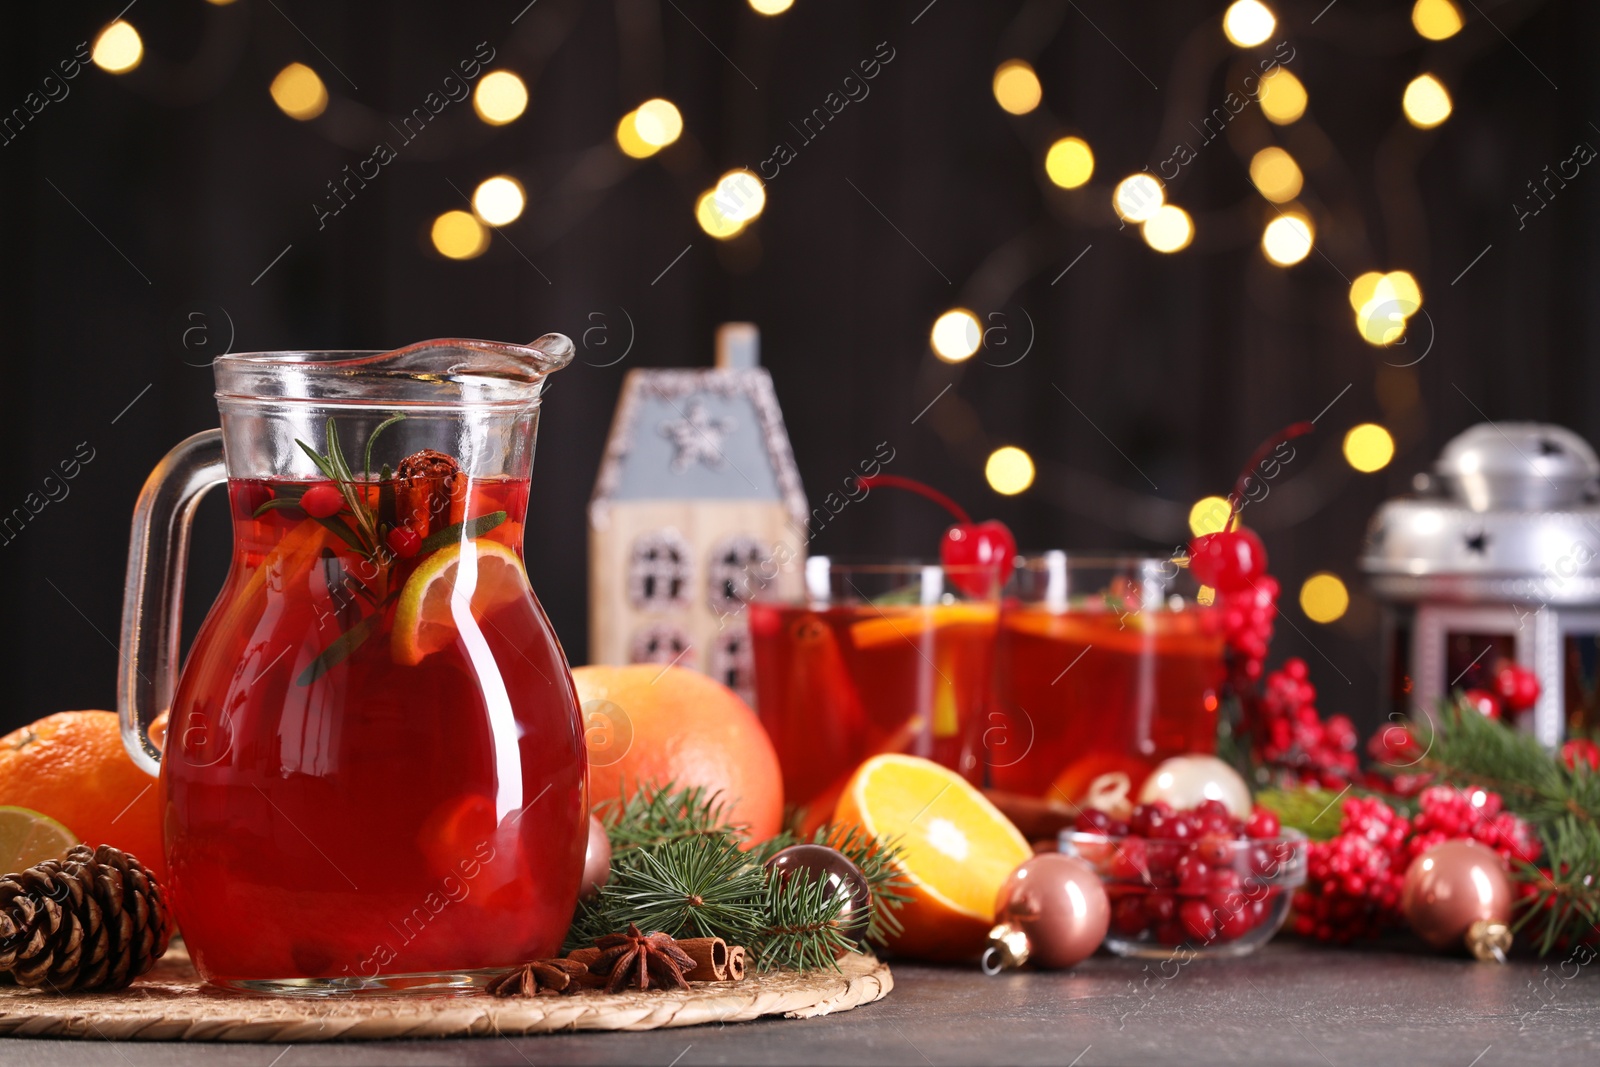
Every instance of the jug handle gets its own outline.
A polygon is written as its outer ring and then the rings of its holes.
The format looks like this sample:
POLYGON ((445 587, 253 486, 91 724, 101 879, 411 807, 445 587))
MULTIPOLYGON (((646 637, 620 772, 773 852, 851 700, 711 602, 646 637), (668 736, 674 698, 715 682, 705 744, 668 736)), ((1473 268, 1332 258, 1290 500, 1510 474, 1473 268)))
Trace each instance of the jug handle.
POLYGON ((151 473, 139 495, 134 511, 120 640, 120 657, 117 693, 122 736, 127 751, 140 769, 158 776, 161 751, 149 740, 149 726, 158 713, 171 706, 181 655, 180 643, 183 594, 190 530, 194 513, 205 492, 226 480, 223 440, 220 428, 194 434, 169 451, 151 473))

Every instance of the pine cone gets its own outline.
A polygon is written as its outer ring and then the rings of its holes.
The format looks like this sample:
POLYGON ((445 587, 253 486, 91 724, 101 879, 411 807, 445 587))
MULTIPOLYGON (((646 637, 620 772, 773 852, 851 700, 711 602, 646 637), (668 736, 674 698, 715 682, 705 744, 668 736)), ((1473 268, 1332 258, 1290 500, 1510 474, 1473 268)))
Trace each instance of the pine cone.
POLYGON ((106 844, 94 850, 78 844, 62 860, 47 860, 25 871, 0 878, 0 972, 8 972, 22 986, 46 986, 55 992, 106 990, 123 987, 150 968, 166 951, 170 934, 168 913, 158 882, 134 857, 106 844))

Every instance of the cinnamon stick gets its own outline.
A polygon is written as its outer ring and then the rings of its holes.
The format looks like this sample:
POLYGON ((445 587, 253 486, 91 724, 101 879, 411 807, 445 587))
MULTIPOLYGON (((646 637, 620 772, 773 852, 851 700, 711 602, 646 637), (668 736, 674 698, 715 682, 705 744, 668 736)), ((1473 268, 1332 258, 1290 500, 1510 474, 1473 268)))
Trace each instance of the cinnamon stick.
POLYGON ((729 981, 729 947, 723 939, 715 937, 677 939, 676 945, 696 961, 693 970, 685 972, 684 977, 690 981, 729 981))
POLYGON ((727 950, 728 954, 728 981, 742 981, 746 976, 746 949, 742 946, 729 946, 727 950))

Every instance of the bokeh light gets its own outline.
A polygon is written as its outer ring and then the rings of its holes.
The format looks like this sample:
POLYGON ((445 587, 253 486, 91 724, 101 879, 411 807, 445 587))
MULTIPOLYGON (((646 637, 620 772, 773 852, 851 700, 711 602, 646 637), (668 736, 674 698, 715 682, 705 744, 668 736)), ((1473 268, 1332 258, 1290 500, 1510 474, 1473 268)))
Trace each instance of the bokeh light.
POLYGON ((1236 0, 1226 10, 1223 20, 1223 31, 1231 42, 1240 47, 1253 47, 1261 44, 1269 38, 1275 29, 1276 20, 1271 10, 1258 0, 1236 0))
POLYGON ((1364 423, 1351 428, 1344 437, 1343 452, 1346 459, 1355 470, 1365 473, 1373 473, 1386 467, 1394 456, 1395 446, 1392 435, 1383 426, 1372 423, 1364 423))
POLYGON ((1314 228, 1309 218, 1298 212, 1290 212, 1278 216, 1269 221, 1262 235, 1262 250, 1270 261, 1280 266, 1290 266, 1303 261, 1313 248, 1314 228))
POLYGON ((956 363, 971 357, 981 345, 982 331, 979 321, 973 312, 964 308, 954 308, 940 315, 936 320, 930 332, 930 344, 937 357, 947 362, 956 363))
POLYGON ((492 226, 505 226, 516 220, 523 212, 525 205, 525 194, 522 185, 513 178, 502 175, 489 178, 478 185, 472 197, 474 211, 482 221, 492 226))
POLYGON ((702 194, 696 205, 696 217, 704 232, 718 239, 729 239, 737 235, 759 216, 764 209, 766 198, 763 185, 753 172, 743 169, 726 172, 719 180, 716 186, 702 194))
POLYGON ((1359 312, 1374 298, 1378 285, 1384 277, 1383 272, 1369 271, 1360 275, 1352 282, 1349 292, 1349 299, 1352 310, 1359 312))
POLYGON ((1149 246, 1159 252, 1168 253, 1176 252, 1188 246, 1192 240, 1195 231, 1189 214, 1175 205, 1163 204, 1152 213, 1142 226, 1142 235, 1149 246))
POLYGON ((141 38, 133 26, 125 20, 118 19, 102 29, 95 39, 91 55, 92 63, 109 73, 120 74, 134 70, 141 62, 143 50, 141 38))
POLYGON ((1094 168, 1094 156, 1088 143, 1075 135, 1056 140, 1048 150, 1045 161, 1047 176, 1057 186, 1068 189, 1080 187, 1091 179, 1094 168))
POLYGON ((208 0, 208 2, 215 6, 227 6, 236 1, 234 0, 208 0))
POLYGON ((1290 154, 1282 148, 1272 146, 1261 150, 1252 157, 1249 167, 1250 178, 1264 197, 1276 203, 1288 202, 1298 196, 1303 186, 1303 175, 1298 165, 1290 154))
POLYGON ((618 146, 626 155, 636 159, 647 158, 659 151, 659 147, 643 140, 639 135, 637 125, 637 111, 630 111, 622 117, 617 126, 615 135, 618 146))
POLYGON ((985 464, 985 476, 992 489, 1004 495, 1017 495, 1032 486, 1035 475, 1035 465, 1028 453, 1019 447, 1004 446, 991 453, 985 464))
POLYGON ((676 106, 666 99, 654 98, 640 105, 633 114, 633 121, 639 140, 657 149, 670 145, 678 139, 684 127, 681 114, 676 106))
POLYGON ((1402 103, 1406 119, 1418 128, 1429 129, 1440 125, 1450 116, 1452 109, 1451 99, 1443 84, 1430 74, 1423 74, 1412 80, 1405 90, 1402 103))
POLYGON ((526 109, 529 97, 527 87, 521 78, 513 72, 502 70, 486 73, 479 82, 473 97, 474 109, 481 120, 490 125, 504 125, 514 121, 522 115, 526 109))
POLYGON ((1303 84, 1293 73, 1282 67, 1277 67, 1262 76, 1258 94, 1258 101, 1264 115, 1269 121, 1277 125, 1289 125, 1301 118, 1307 108, 1308 94, 1303 84))
POLYGON ((289 117, 302 121, 308 121, 322 114, 328 104, 328 93, 322 80, 311 67, 295 62, 284 67, 273 79, 269 91, 276 105, 289 117))
POLYGON ((708 235, 718 239, 728 239, 734 237, 744 229, 743 224, 725 215, 717 202, 715 188, 704 192, 697 200, 695 213, 697 222, 708 235))
POLYGON ((1449 0, 1417 0, 1412 11, 1412 23, 1418 34, 1429 40, 1437 41, 1447 39, 1462 29, 1463 22, 1459 9, 1449 0))
POLYGON ((1008 60, 998 67, 993 78, 993 91, 995 99, 1004 110, 1015 115, 1025 114, 1035 109, 1042 99, 1042 87, 1034 70, 1027 62, 1020 60, 1008 60))
POLYGON ((1336 575, 1326 572, 1320 572, 1307 578, 1302 585, 1299 596, 1300 606, 1307 618, 1317 623, 1331 623, 1342 617, 1347 611, 1349 604, 1349 593, 1344 583, 1336 575))
POLYGON ((773 16, 783 13, 792 7, 794 0, 748 0, 750 7, 758 13, 769 16, 773 16))
POLYGON ((448 258, 462 260, 474 258, 487 249, 489 238, 488 232, 473 214, 462 210, 450 210, 438 216, 434 222, 431 231, 432 243, 439 252, 448 258))
POLYGON ((1164 189, 1153 176, 1140 172, 1132 175, 1120 181, 1113 191, 1113 206, 1120 219, 1131 222, 1145 222, 1164 204, 1164 189))
POLYGON ((1224 497, 1212 495, 1200 499, 1191 507, 1188 518, 1189 526, 1193 535, 1197 537, 1224 531, 1230 524, 1232 517, 1232 507, 1224 497))
POLYGON ((1403 337, 1408 319, 1420 309, 1422 302, 1420 287, 1411 273, 1402 270, 1387 273, 1365 272, 1352 283, 1349 298, 1356 311, 1356 327, 1365 341, 1376 346, 1387 346, 1395 343, 1403 337))

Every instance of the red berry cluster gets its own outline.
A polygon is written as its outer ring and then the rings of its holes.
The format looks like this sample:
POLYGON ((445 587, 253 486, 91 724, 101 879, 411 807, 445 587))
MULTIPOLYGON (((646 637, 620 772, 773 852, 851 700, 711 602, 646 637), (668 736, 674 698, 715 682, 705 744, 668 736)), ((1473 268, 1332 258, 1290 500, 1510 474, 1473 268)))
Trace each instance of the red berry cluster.
POLYGON ((1493 691, 1480 688, 1472 688, 1465 691, 1463 698, 1468 705, 1493 720, 1500 720, 1504 709, 1519 713, 1532 710, 1541 692, 1541 686, 1536 674, 1529 668, 1504 660, 1496 664, 1493 675, 1493 691))
POLYGON ((1358 775, 1357 732, 1348 717, 1336 714, 1324 720, 1315 708, 1316 688, 1309 682, 1307 665, 1301 658, 1289 658, 1282 667, 1266 676, 1264 696, 1254 704, 1253 736, 1257 755, 1262 761, 1292 781, 1311 782, 1330 789, 1340 789, 1358 775))
POLYGON ((1561 758, 1569 770, 1577 771, 1581 766, 1591 771, 1600 770, 1600 748, 1594 741, 1587 738, 1575 738, 1565 742, 1561 749, 1561 758))
POLYGON ((1099 868, 1112 902, 1111 930, 1114 936, 1175 946, 1186 942, 1198 946, 1235 941, 1268 922, 1284 890, 1275 884, 1293 861, 1296 842, 1282 838, 1277 815, 1258 807, 1247 820, 1235 819, 1222 802, 1211 800, 1181 812, 1160 801, 1134 808, 1128 821, 1115 820, 1092 808, 1080 814, 1075 828, 1083 834, 1097 835, 1079 849, 1099 868), (1110 839, 1099 851, 1091 843, 1103 836, 1110 839))
POLYGON ((1214 591, 1214 602, 1220 612, 1227 646, 1232 654, 1230 669, 1235 690, 1244 692, 1261 678, 1275 620, 1279 583, 1267 573, 1267 555, 1260 538, 1246 527, 1197 537, 1189 546, 1190 568, 1196 579, 1214 591))
POLYGON ((1375 936, 1403 925, 1400 896, 1405 873, 1415 857, 1446 840, 1469 839, 1485 844, 1509 862, 1536 859, 1542 849, 1530 826, 1512 813, 1502 811, 1500 796, 1482 789, 1432 785, 1420 794, 1418 814, 1413 822, 1376 797, 1347 799, 1344 803, 1339 833, 1332 840, 1310 844, 1307 859, 1307 882, 1294 895, 1293 931, 1302 936, 1341 943, 1375 936))

